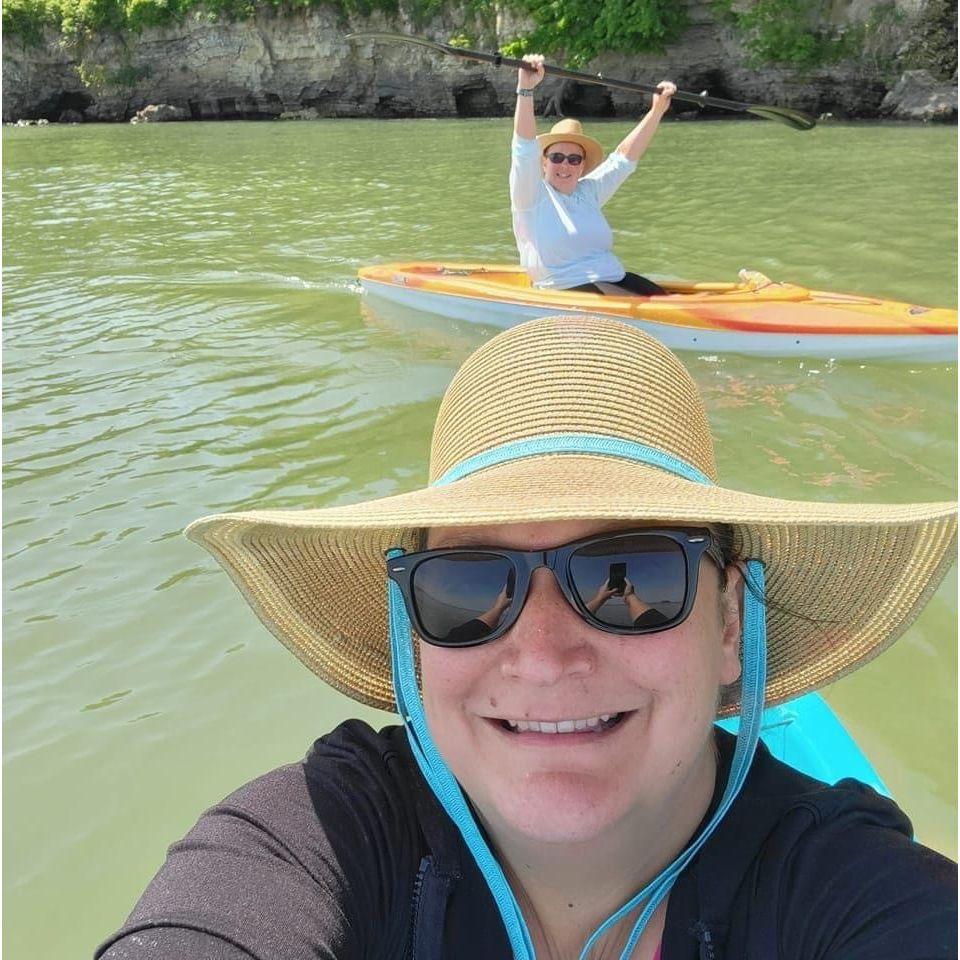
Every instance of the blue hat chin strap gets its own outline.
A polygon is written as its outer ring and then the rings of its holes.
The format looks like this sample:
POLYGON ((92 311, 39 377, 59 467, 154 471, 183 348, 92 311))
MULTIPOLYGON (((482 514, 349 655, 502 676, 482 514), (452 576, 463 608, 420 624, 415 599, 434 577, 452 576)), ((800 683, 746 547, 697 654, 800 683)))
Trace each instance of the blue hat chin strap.
MULTIPOLYGON (((502 918, 515 960, 536 960, 532 940, 517 900, 500 866, 484 838, 455 777, 445 763, 430 734, 417 682, 411 626, 398 584, 388 579, 388 609, 393 681, 398 712, 404 722, 412 752, 431 789, 460 832, 487 883, 502 918)), ((619 959, 628 960, 655 910, 667 896, 676 879, 710 837, 734 801, 746 779, 760 734, 766 679, 766 627, 763 564, 752 559, 746 562, 750 588, 744 594, 740 723, 729 777, 717 809, 701 832, 671 864, 596 929, 583 946, 579 960, 586 960, 599 939, 614 925, 637 908, 642 908, 619 959)), ((610 437, 593 435, 559 434, 505 445, 462 463, 435 483, 444 484, 488 466, 524 457, 549 453, 598 454, 648 463, 702 484, 711 481, 693 467, 656 449, 610 437)), ((404 553, 398 548, 387 553, 390 560, 404 553)))

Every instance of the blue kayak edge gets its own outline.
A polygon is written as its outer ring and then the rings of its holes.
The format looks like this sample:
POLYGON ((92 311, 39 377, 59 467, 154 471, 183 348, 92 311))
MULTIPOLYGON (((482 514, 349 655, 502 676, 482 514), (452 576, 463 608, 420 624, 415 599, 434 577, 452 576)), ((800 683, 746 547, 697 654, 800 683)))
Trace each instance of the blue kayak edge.
MULTIPOLYGON (((851 777, 871 787, 883 796, 891 797, 890 792, 866 757, 840 721, 820 695, 810 693, 789 702, 765 709, 763 716, 761 738, 774 756, 804 773, 829 784, 851 777)), ((717 725, 732 733, 737 733, 739 718, 717 721, 717 725)))

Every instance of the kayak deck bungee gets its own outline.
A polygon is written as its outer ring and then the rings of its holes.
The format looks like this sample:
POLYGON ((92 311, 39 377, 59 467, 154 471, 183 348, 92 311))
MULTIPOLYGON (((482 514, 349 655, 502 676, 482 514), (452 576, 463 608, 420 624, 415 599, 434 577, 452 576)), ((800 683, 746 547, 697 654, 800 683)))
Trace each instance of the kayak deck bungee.
POLYGON ((799 285, 772 281, 760 274, 742 270, 740 283, 660 280, 667 294, 655 296, 608 296, 585 292, 535 289, 520 266, 455 263, 401 262, 362 267, 358 275, 365 293, 442 316, 503 327, 548 314, 592 314, 628 320, 675 349, 714 350, 763 355, 814 355, 838 358, 895 358, 930 361, 951 361, 956 358, 957 310, 927 307, 877 298, 812 290, 799 285))

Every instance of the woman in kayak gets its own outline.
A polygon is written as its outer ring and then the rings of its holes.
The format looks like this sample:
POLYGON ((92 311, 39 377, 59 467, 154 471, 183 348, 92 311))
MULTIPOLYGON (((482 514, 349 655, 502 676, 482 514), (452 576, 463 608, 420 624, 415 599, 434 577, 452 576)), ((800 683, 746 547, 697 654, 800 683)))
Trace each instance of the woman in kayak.
POLYGON ((570 119, 560 120, 548 134, 537 136, 534 109, 534 90, 544 78, 543 56, 534 53, 523 58, 532 69, 519 69, 509 183, 513 226, 521 262, 535 287, 621 295, 630 294, 647 296, 665 293, 659 285, 626 269, 612 251, 613 235, 601 209, 633 171, 654 136, 676 90, 674 83, 662 81, 649 111, 605 161, 600 143, 582 133, 580 122, 570 119))
POLYGON ((121 930, 100 951, 101 960, 176 958, 319 960, 557 960, 561 958, 851 960, 929 960, 956 956, 955 873, 951 862, 912 840, 910 823, 893 803, 853 780, 831 788, 777 761, 757 739, 761 708, 828 684, 881 652, 913 620, 950 565, 957 532, 953 504, 886 506, 788 502, 719 485, 704 404, 689 374, 669 350, 629 324, 587 317, 538 319, 501 333, 465 362, 445 395, 435 426, 428 487, 344 507, 225 514, 197 521, 187 533, 219 559, 265 624, 303 663, 340 691, 367 705, 400 712, 404 725, 375 729, 351 719, 317 741, 305 760, 258 778, 206 813, 168 858, 121 930), (715 728, 716 716, 740 715, 737 737, 715 728))

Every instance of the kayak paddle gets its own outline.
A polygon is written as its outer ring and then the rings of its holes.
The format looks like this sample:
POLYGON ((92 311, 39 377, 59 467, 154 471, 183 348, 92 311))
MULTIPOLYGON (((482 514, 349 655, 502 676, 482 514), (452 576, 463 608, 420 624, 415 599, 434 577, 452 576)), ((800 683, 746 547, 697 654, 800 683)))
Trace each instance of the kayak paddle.
MULTIPOLYGON (((777 106, 760 105, 734 101, 708 96, 705 90, 699 94, 677 91, 672 99, 693 103, 703 107, 711 107, 750 114, 764 119, 775 120, 786 124, 797 130, 811 130, 816 124, 816 120, 805 112, 777 106)), ((427 47, 441 53, 475 61, 488 62, 498 66, 531 69, 525 61, 505 57, 499 54, 483 53, 413 36, 383 32, 364 32, 347 35, 346 40, 376 40, 411 43, 427 47)), ((545 74, 582 83, 598 85, 637 93, 654 94, 659 92, 655 86, 608 78, 598 74, 588 74, 544 64, 545 74)))

